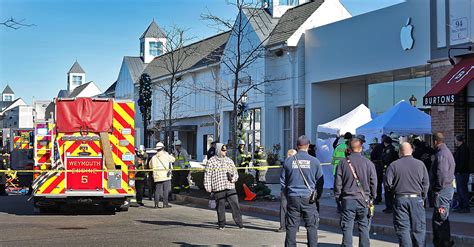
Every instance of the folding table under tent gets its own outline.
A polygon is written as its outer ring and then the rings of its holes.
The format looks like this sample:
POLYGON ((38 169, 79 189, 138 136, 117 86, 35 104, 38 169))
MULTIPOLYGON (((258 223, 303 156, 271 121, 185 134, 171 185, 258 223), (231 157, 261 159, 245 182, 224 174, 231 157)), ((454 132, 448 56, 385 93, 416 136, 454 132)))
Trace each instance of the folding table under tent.
POLYGON ((348 132, 355 134, 357 128, 371 121, 374 116, 371 112, 369 108, 367 108, 364 104, 360 104, 360 105, 351 111, 344 115, 327 123, 321 124, 317 126, 317 132, 321 133, 325 133, 331 135, 343 135, 348 132))
POLYGON ((431 116, 410 105, 407 101, 402 100, 384 113, 371 121, 356 129, 356 134, 365 136, 367 141, 370 138, 378 137, 379 138, 384 134, 394 133, 400 136, 416 135, 431 134, 431 116))

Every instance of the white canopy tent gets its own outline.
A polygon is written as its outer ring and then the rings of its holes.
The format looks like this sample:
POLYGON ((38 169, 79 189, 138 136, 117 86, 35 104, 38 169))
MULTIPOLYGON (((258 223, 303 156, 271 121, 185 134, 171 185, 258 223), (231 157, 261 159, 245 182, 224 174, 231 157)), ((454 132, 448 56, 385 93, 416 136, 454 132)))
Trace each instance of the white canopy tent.
POLYGON ((371 111, 363 103, 348 113, 338 118, 324 124, 317 125, 317 132, 321 133, 325 133, 331 135, 338 135, 336 136, 342 135, 347 132, 355 134, 357 128, 371 121, 372 117, 371 111))
POLYGON ((419 110, 403 100, 376 118, 360 127, 356 129, 356 134, 363 135, 367 138, 379 137, 383 134, 387 134, 394 133, 401 136, 405 136, 414 134, 416 135, 431 134, 431 116, 419 110))

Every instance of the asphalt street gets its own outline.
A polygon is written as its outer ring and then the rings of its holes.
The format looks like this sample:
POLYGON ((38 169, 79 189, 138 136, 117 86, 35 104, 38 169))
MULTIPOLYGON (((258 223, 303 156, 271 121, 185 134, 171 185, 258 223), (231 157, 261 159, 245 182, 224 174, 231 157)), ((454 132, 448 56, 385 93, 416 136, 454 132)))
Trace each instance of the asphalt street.
MULTIPOLYGON (((146 201, 145 207, 135 208, 130 208, 129 212, 121 212, 114 214, 106 214, 98 208, 76 211, 67 210, 60 213, 43 215, 34 212, 31 203, 26 201, 26 196, 0 197, 0 246, 144 246, 283 246, 284 240, 284 233, 277 233, 273 231, 279 227, 276 217, 257 215, 244 215, 245 230, 239 229, 233 224, 231 214, 226 215, 229 225, 225 230, 218 230, 216 226, 216 213, 212 210, 191 205, 184 205, 172 204, 173 208, 165 209, 157 209, 151 208, 152 202, 146 201)), ((339 229, 321 226, 319 233, 320 246, 340 246, 341 236, 339 229)), ((397 246, 394 236, 386 236, 376 235, 371 242, 372 246, 397 246)), ((300 246, 306 246, 306 233, 303 226, 297 237, 300 246)), ((357 237, 353 243, 357 243, 357 237)))

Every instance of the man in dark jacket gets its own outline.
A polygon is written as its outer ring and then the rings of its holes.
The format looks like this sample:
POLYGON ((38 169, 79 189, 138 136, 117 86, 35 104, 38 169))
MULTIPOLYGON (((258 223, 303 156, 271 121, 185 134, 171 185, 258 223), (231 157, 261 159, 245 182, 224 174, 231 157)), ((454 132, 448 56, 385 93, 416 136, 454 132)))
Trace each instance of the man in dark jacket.
POLYGON ((374 143, 375 147, 373 149, 371 153, 371 160, 374 164, 376 169, 377 175, 377 182, 378 180, 377 187, 377 197, 376 197, 374 202, 375 204, 379 204, 382 200, 382 187, 383 181, 384 167, 382 161, 382 157, 384 149, 384 145, 383 141, 386 136, 387 135, 382 135, 382 142, 377 144, 374 143))
MULTIPOLYGON (((392 145, 393 141, 391 137, 387 136, 383 139, 383 141, 384 147, 382 157, 382 162, 384 169, 384 174, 388 167, 391 163, 398 159, 398 154, 395 149, 396 148, 392 145)), ((388 213, 392 213, 393 211, 393 195, 391 191, 387 188, 384 187, 385 191, 385 203, 386 207, 383 211, 383 212, 388 213)))
POLYGON ((216 145, 217 141, 216 143, 215 141, 211 143, 211 146, 207 152, 206 157, 207 155, 207 160, 208 160, 214 156, 216 155, 216 145))
POLYGON ((342 203, 341 226, 343 233, 342 246, 352 246, 352 237, 354 221, 357 220, 359 231, 359 247, 370 246, 369 232, 370 226, 369 209, 366 200, 370 197, 371 201, 376 196, 377 182, 377 177, 374 164, 368 159, 362 155, 362 146, 363 140, 357 137, 352 139, 350 143, 352 152, 349 156, 338 165, 334 185, 334 191, 336 199, 341 197, 342 203), (366 194, 363 195, 358 185, 359 183, 366 194), (357 183, 352 169, 360 181, 357 183))
POLYGON ((388 167, 385 179, 385 187, 390 189, 393 193, 395 198, 394 215, 393 219, 395 231, 398 237, 400 246, 425 246, 426 220, 425 216, 424 199, 428 191, 429 185, 429 179, 427 170, 423 162, 413 157, 412 154, 413 150, 411 144, 405 142, 400 145, 401 158, 394 162, 388 167))
POLYGON ((430 184, 434 193, 434 208, 432 220, 433 236, 433 243, 435 247, 439 247, 452 246, 450 230, 450 225, 448 217, 449 215, 450 205, 452 201, 454 192, 453 184, 455 167, 455 161, 453 155, 444 142, 444 135, 439 132, 433 135, 434 144, 436 151, 435 159, 432 166, 432 175, 430 184))
POLYGON ((457 147, 455 154, 454 154, 456 166, 455 169, 456 185, 459 201, 459 207, 453 210, 454 212, 463 213, 469 213, 470 209, 469 202, 470 198, 468 189, 468 185, 470 170, 469 164, 470 160, 470 152, 468 147, 464 140, 464 136, 458 135, 455 139, 455 143, 457 147))
POLYGON ((285 246, 296 246, 296 235, 302 215, 307 231, 307 236, 308 246, 317 246, 318 240, 317 232, 319 224, 319 215, 315 204, 310 202, 310 197, 315 188, 318 181, 323 175, 319 160, 307 153, 310 142, 306 136, 300 136, 297 141, 298 151, 296 155, 287 159, 284 164, 281 171, 280 182, 281 186, 287 194, 287 204, 286 231, 285 246))

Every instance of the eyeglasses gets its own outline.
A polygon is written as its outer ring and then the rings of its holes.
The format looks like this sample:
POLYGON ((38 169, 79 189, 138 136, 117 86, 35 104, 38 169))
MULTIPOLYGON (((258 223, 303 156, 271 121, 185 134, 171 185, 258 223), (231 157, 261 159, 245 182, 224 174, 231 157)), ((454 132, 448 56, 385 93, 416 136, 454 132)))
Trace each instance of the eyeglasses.
POLYGON ((228 150, 226 149, 221 149, 221 151, 226 152, 228 150))

